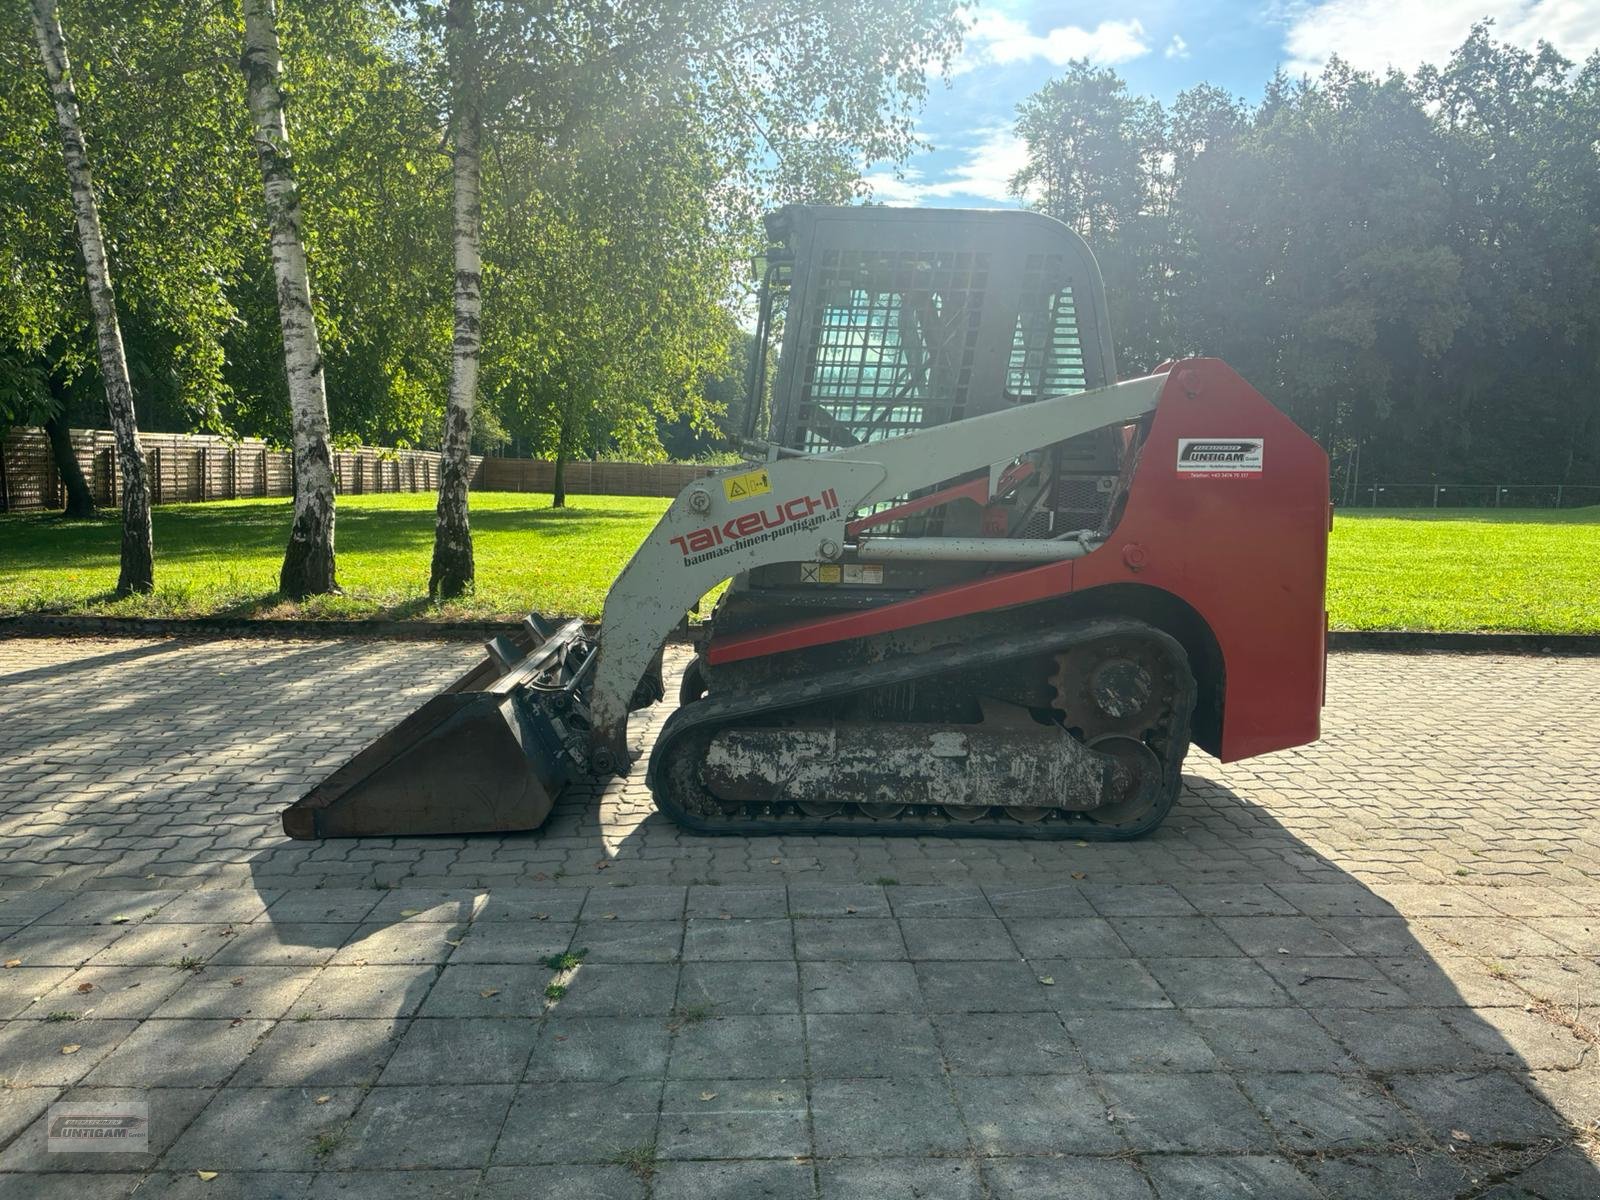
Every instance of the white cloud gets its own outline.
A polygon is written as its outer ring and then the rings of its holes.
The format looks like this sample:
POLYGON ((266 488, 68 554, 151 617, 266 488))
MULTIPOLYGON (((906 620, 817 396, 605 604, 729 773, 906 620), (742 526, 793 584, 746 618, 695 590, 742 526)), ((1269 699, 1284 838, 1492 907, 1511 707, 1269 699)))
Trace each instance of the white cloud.
POLYGON ((931 181, 918 168, 907 168, 899 179, 887 171, 864 175, 864 181, 871 186, 874 199, 893 204, 920 205, 931 199, 966 197, 997 203, 1014 201, 1009 186, 1010 179, 1027 164, 1026 144, 1007 126, 995 126, 977 131, 979 140, 965 148, 965 157, 958 165, 931 181))
POLYGON ((1163 52, 1164 57, 1168 59, 1185 59, 1189 57, 1190 52, 1188 44, 1182 36, 1175 34, 1163 52))
POLYGON ((1472 22, 1493 17, 1495 38, 1531 48, 1540 38, 1550 42, 1567 57, 1580 61, 1600 44, 1600 5, 1590 0, 1312 0, 1289 8, 1286 15, 1285 68, 1292 75, 1317 72, 1335 54, 1358 68, 1378 71, 1392 66, 1409 71, 1424 63, 1442 64, 1465 38, 1472 22))
POLYGON ((1142 57, 1152 50, 1142 23, 1136 19, 1102 21, 1091 30, 1073 24, 1055 27, 1036 35, 1027 21, 1001 12, 987 11, 976 14, 969 23, 963 54, 952 69, 958 75, 982 66, 1028 63, 1038 59, 1059 67, 1074 59, 1086 58, 1099 65, 1114 65, 1142 57))

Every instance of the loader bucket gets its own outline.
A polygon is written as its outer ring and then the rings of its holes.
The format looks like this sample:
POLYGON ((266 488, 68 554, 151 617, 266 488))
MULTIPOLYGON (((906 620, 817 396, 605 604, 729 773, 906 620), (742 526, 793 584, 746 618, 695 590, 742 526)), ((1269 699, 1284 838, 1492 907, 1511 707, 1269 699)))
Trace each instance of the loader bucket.
POLYGON ((494 639, 487 659, 378 738, 283 812, 283 831, 292 838, 479 833, 533 830, 542 824, 575 771, 562 746, 571 731, 573 705, 560 702, 574 647, 583 643, 581 622, 571 621, 550 637, 533 621, 524 636, 494 639))

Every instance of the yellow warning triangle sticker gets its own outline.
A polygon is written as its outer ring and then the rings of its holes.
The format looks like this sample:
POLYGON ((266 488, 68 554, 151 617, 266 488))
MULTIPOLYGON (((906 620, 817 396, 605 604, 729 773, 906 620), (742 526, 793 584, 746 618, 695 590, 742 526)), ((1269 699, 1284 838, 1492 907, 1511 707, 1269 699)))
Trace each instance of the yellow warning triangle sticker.
POLYGON ((736 498, 744 496, 746 493, 743 484, 736 480, 730 483, 728 491, 729 498, 736 498))

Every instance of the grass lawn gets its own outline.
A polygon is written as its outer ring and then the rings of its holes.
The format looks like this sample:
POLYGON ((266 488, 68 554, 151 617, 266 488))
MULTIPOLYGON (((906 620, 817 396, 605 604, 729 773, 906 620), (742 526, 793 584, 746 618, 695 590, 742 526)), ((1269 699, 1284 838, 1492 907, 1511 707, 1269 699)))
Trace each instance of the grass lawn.
POLYGON ((1328 604, 1334 628, 1359 629, 1485 630, 1600 634, 1600 505, 1577 509, 1389 510, 1342 509, 1336 517, 1330 548, 1328 604))
MULTIPOLYGON (((597 616, 610 581, 668 504, 666 498, 575 497, 567 510, 552 510, 547 495, 474 492, 471 500, 479 588, 467 601, 434 608, 425 598, 433 530, 431 494, 344 495, 339 501, 339 575, 347 594, 296 604, 281 602, 274 593, 290 508, 286 500, 253 500, 156 507, 157 592, 118 601, 108 595, 117 574, 118 529, 114 513, 96 521, 68 522, 51 513, 0 516, 0 615, 34 611, 137 616, 249 616, 511 618, 531 609, 547 614, 597 616)), ((1329 605, 1335 627, 1600 633, 1600 507, 1569 510, 1342 510, 1335 524, 1331 548, 1329 605)))

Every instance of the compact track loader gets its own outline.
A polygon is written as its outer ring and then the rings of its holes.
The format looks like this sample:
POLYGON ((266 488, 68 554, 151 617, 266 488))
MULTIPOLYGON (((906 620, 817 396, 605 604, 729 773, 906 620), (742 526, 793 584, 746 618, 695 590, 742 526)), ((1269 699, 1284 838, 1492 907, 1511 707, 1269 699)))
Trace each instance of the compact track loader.
POLYGON ((661 647, 703 595, 730 576, 646 766, 659 809, 704 833, 894 833, 1123 839, 1151 831, 1173 806, 1190 742, 1227 761, 1306 743, 1318 737, 1325 654, 1324 586, 1329 507, 1327 460, 1318 445, 1219 360, 1185 359, 1118 381, 1100 273, 1086 244, 1062 224, 1033 213, 794 207, 773 214, 750 385, 751 426, 770 404, 768 440, 751 443, 752 461, 687 487, 612 585, 598 632, 576 621, 493 641, 487 661, 381 738, 285 812, 285 831, 296 838, 536 829, 570 783, 629 772, 628 713, 662 699, 661 647))

